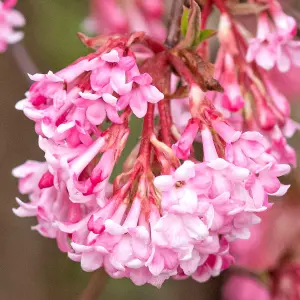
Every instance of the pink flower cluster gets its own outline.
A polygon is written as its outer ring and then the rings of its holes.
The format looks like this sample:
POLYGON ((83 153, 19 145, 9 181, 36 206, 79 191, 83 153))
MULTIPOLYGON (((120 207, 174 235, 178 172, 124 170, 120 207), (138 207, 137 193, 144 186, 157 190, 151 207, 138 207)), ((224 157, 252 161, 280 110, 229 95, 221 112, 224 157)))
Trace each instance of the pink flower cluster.
POLYGON ((16 31, 14 27, 21 27, 25 25, 25 20, 22 14, 18 11, 12 8, 14 7, 17 1, 15 0, 8 0, 4 1, 0 1, 0 53, 6 51, 8 44, 13 44, 20 41, 23 37, 23 33, 20 31, 16 31))
MULTIPOLYGON (((92 42, 96 52, 80 59, 57 73, 29 75, 34 82, 24 99, 15 106, 24 111, 25 115, 35 122, 35 129, 39 137, 39 146, 45 153, 45 163, 28 162, 12 171, 20 180, 19 186, 21 193, 29 195, 29 204, 18 199, 19 208, 13 211, 20 216, 36 216, 38 221, 36 228, 42 235, 57 239, 59 246, 71 259, 80 263, 83 270, 93 271, 103 267, 112 278, 129 278, 137 285, 148 283, 159 287, 168 278, 182 279, 190 276, 201 283, 232 265, 233 259, 230 252, 232 242, 237 239, 249 239, 251 226, 261 221, 256 214, 269 208, 268 195, 282 196, 290 187, 281 184, 278 177, 290 173, 289 163, 294 163, 294 154, 284 138, 291 135, 299 126, 289 119, 289 106, 286 100, 275 88, 260 68, 253 70, 246 60, 240 61, 239 46, 245 52, 245 44, 236 41, 236 29, 228 14, 222 12, 219 37, 221 42, 215 75, 224 86, 224 94, 209 93, 205 94, 205 90, 221 90, 208 67, 198 66, 202 73, 194 65, 205 62, 198 57, 198 52, 188 49, 170 49, 140 33, 125 36, 113 35, 92 39, 85 38, 87 43, 92 42), (111 175, 125 147, 130 132, 129 119, 131 114, 144 119, 142 137, 124 164, 122 173, 112 181, 111 175), (132 48, 141 45, 149 49, 153 57, 138 57, 142 64, 138 67, 132 48), (186 96, 188 90, 190 99, 169 99, 170 94, 186 96), (201 142, 203 153, 196 153, 195 142, 201 142), (173 68, 180 78, 174 79, 173 68)), ((140 9, 156 9, 158 2, 138 1, 140 9)), ((114 1, 98 1, 97 5, 115 5, 114 1)))
POLYGON ((268 6, 268 11, 264 11, 259 15, 257 37, 250 40, 246 59, 250 62, 255 61, 259 66, 267 70, 273 69, 276 65, 280 72, 285 72, 289 71, 292 65, 300 67, 300 42, 292 39, 296 36, 297 30, 297 21, 284 13, 281 8, 280 4, 276 1, 269 1, 268 6))
POLYGON ((280 201, 275 202, 272 209, 259 214, 262 220, 260 224, 251 229, 251 238, 248 240, 243 240, 235 241, 231 246, 232 254, 235 258, 238 269, 232 269, 233 276, 230 275, 223 288, 222 299, 226 300, 243 299, 241 300, 253 299, 254 295, 258 299, 263 300, 267 299, 286 300, 299 298, 299 273, 299 237, 300 224, 298 217, 300 210, 299 202, 297 198, 291 198, 292 192, 280 201), (240 288, 237 292, 236 288, 238 283, 240 288), (292 226, 293 230, 286 230, 292 226), (242 274, 238 271, 243 270, 242 274))
POLYGON ((92 204, 88 207, 82 207, 80 204, 71 202, 68 195, 67 191, 63 189, 59 190, 53 186, 53 178, 49 172, 47 163, 45 161, 44 163, 32 161, 28 161, 13 170, 13 175, 19 179, 19 189, 20 193, 29 195, 29 203, 22 202, 19 198, 16 198, 17 202, 20 206, 12 211, 19 217, 30 217, 35 216, 39 223, 31 229, 37 230, 41 235, 50 238, 56 238, 59 249, 64 252, 70 251, 71 248, 68 242, 68 236, 58 228, 57 221, 66 222, 77 222, 96 206, 92 204), (49 186, 46 188, 42 187, 45 183, 49 186))
POLYGON ((164 41, 166 34, 166 30, 162 19, 164 11, 164 0, 158 0, 147 1, 139 0, 124 0, 120 1, 112 0, 90 0, 90 15, 84 22, 84 26, 87 31, 92 33, 103 34, 118 33, 122 34, 135 31, 142 31, 161 41, 164 41), (121 5, 117 3, 121 1, 121 5))
POLYGON ((29 75, 36 83, 32 85, 26 95, 26 99, 19 102, 16 107, 24 111, 25 115, 34 121, 37 134, 50 139, 56 143, 61 143, 66 140, 70 147, 75 147, 81 144, 89 145, 93 142, 91 135, 99 136, 101 133, 98 127, 107 119, 116 124, 122 123, 119 113, 129 106, 135 115, 140 118, 145 116, 148 102, 155 103, 163 99, 163 95, 155 86, 151 85, 152 79, 147 73, 140 74, 134 56, 124 56, 121 49, 113 49, 109 52, 99 55, 93 54, 78 60, 68 67, 56 73, 41 74, 29 75))
POLYGON ((242 36, 236 36, 237 27, 227 14, 223 14, 220 21, 219 32, 220 47, 217 58, 215 76, 224 87, 224 93, 210 93, 209 97, 219 111, 221 111, 231 125, 238 130, 252 130, 260 132, 266 137, 266 141, 267 151, 276 157, 279 162, 296 165, 296 154, 293 148, 288 144, 287 139, 293 136, 295 131, 299 129, 299 125, 290 119, 290 106, 288 101, 284 95, 279 92, 274 82, 271 81, 267 73, 257 65, 252 65, 244 60, 240 55, 240 51, 246 51, 245 42, 242 36))
MULTIPOLYGON (((128 131, 118 124, 113 136, 118 135, 119 143, 110 142, 112 148, 104 150, 107 142, 107 132, 90 144, 70 147, 66 144, 57 144, 50 139, 40 137, 40 148, 45 151, 45 156, 48 164, 29 162, 13 171, 16 177, 21 177, 20 188, 21 192, 30 194, 31 202, 27 204, 17 200, 21 207, 14 211, 19 216, 37 216, 39 224, 36 228, 45 236, 56 237, 62 250, 67 251, 70 258, 75 261, 80 261, 83 270, 91 272, 103 266, 110 277, 117 278, 129 277, 137 286, 147 283, 159 286, 169 277, 180 279, 190 276, 200 282, 206 281, 212 276, 217 276, 234 261, 229 253, 229 242, 238 239, 249 239, 249 227, 260 221, 255 213, 268 208, 268 194, 283 194, 289 187, 282 186, 277 178, 289 172, 290 166, 278 164, 272 156, 266 153, 260 133, 248 132, 241 134, 222 121, 215 121, 212 127, 226 143, 224 159, 218 156, 212 132, 207 128, 203 128, 201 132, 204 154, 204 162, 197 163, 187 160, 171 174, 158 176, 150 184, 144 176, 140 178, 138 190, 132 199, 127 192, 131 183, 126 182, 111 195, 108 181, 114 164, 120 143, 128 131), (104 152, 98 162, 96 158, 100 151, 104 152)), ((182 145, 179 140, 176 152, 182 145)))

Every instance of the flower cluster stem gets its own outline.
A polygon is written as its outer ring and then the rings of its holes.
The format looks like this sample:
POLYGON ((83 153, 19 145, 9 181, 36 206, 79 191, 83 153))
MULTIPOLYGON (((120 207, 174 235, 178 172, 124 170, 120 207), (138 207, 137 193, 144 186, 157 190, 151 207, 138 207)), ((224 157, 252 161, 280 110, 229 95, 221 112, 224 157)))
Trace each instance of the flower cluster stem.
POLYGON ((150 165, 151 151, 151 145, 150 138, 154 131, 154 104, 148 103, 148 108, 147 113, 144 119, 143 130, 141 140, 141 144, 140 148, 139 157, 144 167, 144 171, 148 169, 150 165))
POLYGON ((203 7, 201 18, 201 28, 202 30, 206 28, 207 21, 212 9, 212 0, 207 0, 203 7))

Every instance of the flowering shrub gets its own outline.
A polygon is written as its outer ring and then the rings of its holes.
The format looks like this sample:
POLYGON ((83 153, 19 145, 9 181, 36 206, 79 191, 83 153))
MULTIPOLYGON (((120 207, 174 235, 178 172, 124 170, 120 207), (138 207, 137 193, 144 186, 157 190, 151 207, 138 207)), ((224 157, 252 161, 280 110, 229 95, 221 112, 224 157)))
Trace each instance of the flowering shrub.
MULTIPOLYGON (((45 154, 45 162, 29 161, 13 170, 13 175, 19 178, 19 192, 29 195, 30 203, 16 199, 20 207, 13 210, 17 216, 36 216, 38 224, 34 228, 47 237, 57 239, 58 245, 72 260, 80 262, 83 271, 92 271, 103 267, 112 278, 128 277, 137 285, 148 283, 159 287, 168 278, 182 279, 190 276, 201 283, 232 265, 231 245, 234 240, 250 238, 250 228, 261 220, 256 213, 264 211, 273 205, 268 202, 269 195, 282 196, 289 187, 281 184, 278 178, 290 172, 290 166, 296 163, 295 153, 285 138, 293 136, 299 125, 290 119, 289 103, 270 79, 266 70, 276 66, 282 72, 288 70, 291 64, 297 64, 297 43, 291 39, 295 36, 295 21, 283 13, 278 3, 272 0, 259 14, 258 38, 249 39, 247 31, 232 15, 234 7, 225 5, 221 0, 205 1, 201 20, 199 6, 194 0, 182 15, 180 39, 176 30, 171 30, 176 21, 171 24, 166 43, 161 43, 142 32, 113 34, 121 28, 126 33, 128 28, 120 26, 122 19, 114 1, 94 1, 94 5, 105 5, 116 13, 117 18, 104 36, 88 38, 80 33, 81 40, 95 51, 57 72, 29 75, 34 83, 16 107, 35 123, 35 130, 39 137, 39 145, 45 154), (114 180, 111 175, 122 153, 131 131, 129 123, 131 115, 144 119, 141 139, 127 159, 122 172, 114 180), (221 12, 218 36, 220 44, 215 66, 208 62, 208 39, 216 32, 205 28, 213 3, 221 12), (267 26, 273 29, 267 32, 263 30, 267 26)), ((153 11, 160 2, 151 2, 154 7, 138 2, 142 11, 153 11)), ((108 22, 103 16, 101 22, 108 22)))

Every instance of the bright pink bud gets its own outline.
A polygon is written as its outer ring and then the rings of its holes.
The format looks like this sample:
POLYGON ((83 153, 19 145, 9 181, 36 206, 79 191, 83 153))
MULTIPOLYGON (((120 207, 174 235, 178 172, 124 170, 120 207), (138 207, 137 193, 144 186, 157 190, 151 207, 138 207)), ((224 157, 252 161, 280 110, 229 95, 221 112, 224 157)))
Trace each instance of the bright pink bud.
POLYGON ((54 176, 48 171, 44 174, 43 175, 38 184, 38 187, 41 189, 50 187, 54 185, 54 176))
POLYGON ((185 129, 181 137, 177 143, 172 146, 172 148, 176 155, 179 159, 188 159, 194 141, 198 132, 199 128, 199 126, 197 122, 193 120, 191 120, 185 129))

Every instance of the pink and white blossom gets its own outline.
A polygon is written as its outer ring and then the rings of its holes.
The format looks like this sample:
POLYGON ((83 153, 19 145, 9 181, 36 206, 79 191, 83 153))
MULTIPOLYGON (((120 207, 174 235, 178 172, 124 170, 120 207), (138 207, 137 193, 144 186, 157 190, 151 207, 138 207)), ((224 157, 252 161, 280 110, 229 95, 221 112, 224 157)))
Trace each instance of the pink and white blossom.
POLYGON ((262 12, 259 17, 257 37, 250 40, 247 56, 247 60, 250 62, 254 61, 261 67, 267 70, 269 70, 277 66, 278 70, 284 73, 290 70, 293 65, 297 67, 300 63, 300 43, 292 38, 296 36, 297 28, 296 22, 292 17, 288 16, 283 12, 278 4, 277 5, 275 0, 270 6, 270 13, 273 21, 269 19, 267 12, 262 12))
POLYGON ((26 95, 26 99, 19 102, 16 107, 24 111, 25 115, 34 121, 36 132, 42 136, 53 140, 57 143, 67 142, 70 147, 75 147, 81 144, 91 144, 91 134, 100 135, 99 126, 107 119, 116 124, 122 123, 118 112, 124 109, 129 105, 135 114, 139 117, 143 117, 147 109, 147 102, 156 103, 163 99, 163 95, 156 87, 151 84, 152 80, 151 76, 147 74, 140 74, 136 65, 134 57, 123 55, 121 49, 114 49, 97 57, 90 55, 76 62, 55 74, 51 71, 47 74, 36 74, 29 77, 35 82, 26 95))

